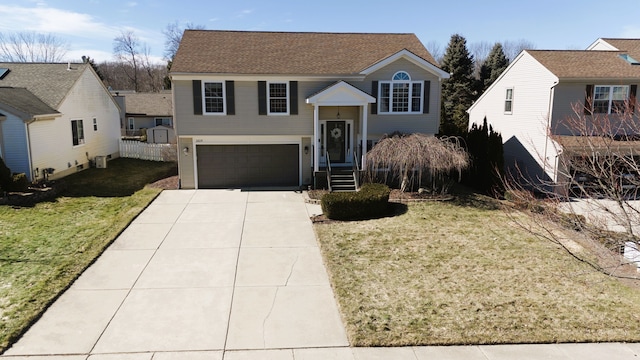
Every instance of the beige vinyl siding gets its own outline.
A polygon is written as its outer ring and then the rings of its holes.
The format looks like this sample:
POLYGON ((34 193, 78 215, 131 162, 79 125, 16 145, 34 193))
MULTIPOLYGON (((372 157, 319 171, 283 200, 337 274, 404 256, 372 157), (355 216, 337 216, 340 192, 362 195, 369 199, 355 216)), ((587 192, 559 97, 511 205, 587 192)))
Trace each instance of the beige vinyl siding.
POLYGON ((179 138, 178 141, 179 174, 180 181, 180 185, 182 189, 195 189, 195 178, 194 159, 193 138, 179 138), (189 149, 189 153, 185 155, 182 149, 186 147, 190 148, 189 149))
POLYGON ((531 177, 541 176, 544 168, 549 177, 555 178, 555 174, 551 166, 555 161, 555 152, 552 144, 547 142, 546 129, 548 124, 552 90, 557 78, 527 53, 523 53, 507 70, 499 80, 475 103, 470 111, 470 124, 475 123, 481 125, 485 116, 490 125, 497 131, 501 133, 505 147, 505 166, 512 167, 516 164, 531 177), (506 89, 513 88, 512 112, 508 115, 504 110, 506 89))
MULTIPOLYGON (((556 86, 554 100, 554 106, 552 116, 553 122, 551 125, 551 130, 554 134, 561 135, 582 135, 573 132, 562 125, 565 119, 569 117, 581 116, 586 96, 586 85, 627 85, 627 86, 640 84, 640 78, 637 82, 616 80, 604 80, 572 82, 562 82, 556 86), (574 105, 580 107, 578 115, 573 108, 574 105)), ((616 115, 610 115, 613 119, 616 115)))
MULTIPOLYGON (((352 84, 377 98, 372 88, 372 81, 390 81, 395 73, 399 71, 406 71, 411 77, 411 81, 430 81, 429 114, 372 114, 369 109, 368 122, 368 129, 369 139, 377 139, 384 135, 397 131, 405 133, 416 133, 435 134, 438 132, 440 117, 440 102, 441 86, 438 77, 409 61, 405 59, 401 59, 367 76, 364 82, 352 84)), ((378 104, 369 104, 377 108, 378 104)))
POLYGON ((258 115, 258 81, 235 81, 235 115, 194 115, 193 104, 192 85, 191 81, 174 81, 176 122, 178 126, 179 135, 309 135, 313 133, 313 106, 305 103, 305 98, 331 84, 333 82, 298 82, 298 115, 258 115))

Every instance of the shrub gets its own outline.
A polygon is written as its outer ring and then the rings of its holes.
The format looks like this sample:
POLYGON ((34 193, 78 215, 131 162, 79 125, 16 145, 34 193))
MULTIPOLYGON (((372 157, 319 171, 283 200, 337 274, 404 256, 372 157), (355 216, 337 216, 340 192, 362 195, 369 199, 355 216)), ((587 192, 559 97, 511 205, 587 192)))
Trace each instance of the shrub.
POLYGON ((8 186, 8 191, 23 192, 27 190, 29 185, 29 182, 27 178, 25 173, 14 173, 12 176, 12 181, 9 187, 8 186))
POLYGON ((321 205, 323 212, 329 219, 342 220, 353 220, 373 218, 382 216, 388 213, 388 201, 390 193, 389 187, 383 184, 373 184, 364 184, 358 192, 329 193, 323 196, 321 200, 321 205))

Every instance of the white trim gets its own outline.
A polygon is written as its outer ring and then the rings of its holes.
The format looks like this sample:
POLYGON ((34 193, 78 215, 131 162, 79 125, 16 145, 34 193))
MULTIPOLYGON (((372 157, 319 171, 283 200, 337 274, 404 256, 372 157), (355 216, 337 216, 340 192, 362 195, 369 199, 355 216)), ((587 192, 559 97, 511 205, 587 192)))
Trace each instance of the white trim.
POLYGON ((198 80, 211 82, 212 81, 223 81, 227 80, 246 81, 297 81, 301 82, 310 81, 335 81, 339 79, 361 81, 365 79, 366 75, 362 74, 348 75, 341 74, 319 75, 292 75, 270 74, 239 74, 235 73, 217 74, 214 75, 210 73, 175 73, 170 75, 173 81, 198 80))
POLYGON ((201 83, 202 108, 202 115, 213 116, 227 116, 226 93, 226 85, 225 81, 207 81, 203 80, 201 83), (221 84, 222 90, 222 104, 223 112, 207 112, 206 106, 205 87, 207 83, 211 84, 212 83, 217 84, 217 83, 221 84))
MULTIPOLYGON (((86 143, 86 137, 84 123, 83 119, 70 119, 70 123, 72 132, 72 147, 74 148, 84 146, 86 143), (78 137, 78 144, 73 144, 73 139, 74 135, 78 135, 80 134, 74 134, 73 127, 73 122, 75 121, 80 121, 82 125, 81 127, 82 129, 82 138, 78 137)), ((77 131, 78 127, 76 124, 76 129, 77 131)))
POLYGON ((506 87, 505 89, 504 98, 504 105, 503 109, 505 114, 509 115, 513 114, 514 96, 514 88, 513 86, 511 87, 506 87), (506 107, 507 101, 510 101, 511 105, 509 110, 507 112, 506 107), (511 90, 511 96, 509 99, 508 96, 509 90, 511 90))
POLYGON ((446 79, 450 77, 450 74, 441 69, 435 65, 430 63, 427 61, 407 50, 404 49, 396 53, 362 71, 361 74, 368 75, 402 58, 407 60, 422 68, 435 75, 442 79, 446 79))
POLYGON ((344 81, 340 81, 307 98, 305 103, 317 106, 364 106, 369 103, 375 103, 376 99, 367 93, 344 81))
MULTIPOLYGON (((332 162, 332 165, 348 165, 353 164, 353 152, 357 144, 354 140, 355 131, 354 120, 350 119, 325 119, 323 120, 319 120, 319 124, 320 126, 324 125, 325 130, 324 133, 324 137, 321 136, 320 143, 320 148, 324 147, 326 153, 326 142, 328 134, 326 123, 329 122, 345 122, 345 133, 349 126, 350 127, 349 138, 347 142, 346 133, 344 142, 345 150, 345 163, 336 163, 332 162), (352 147, 347 147, 349 143, 352 147)), ((326 166, 326 157, 322 152, 319 156, 319 164, 326 166)))
POLYGON ((620 50, 605 40, 601 38, 599 38, 587 47, 586 50, 595 51, 618 51, 620 50), (601 46, 605 49, 594 50, 597 46, 601 46))
MULTIPOLYGON (((388 111, 382 111, 381 109, 382 101, 378 101, 377 108, 378 106, 378 114, 391 114, 395 115, 414 114, 423 114, 424 101, 425 81, 397 80, 385 80, 383 81, 379 81, 378 92, 378 99, 383 99, 382 92, 382 84, 389 84, 389 107, 388 111), (409 84, 408 103, 408 111, 393 111, 393 100, 394 84, 409 84), (421 89, 419 98, 420 100, 420 108, 417 112, 412 110, 413 100, 414 96, 413 91, 413 87, 415 84, 419 84, 421 89)), ((407 71, 401 71, 404 72, 410 77, 407 71)))
POLYGON ((289 81, 266 81, 266 98, 267 116, 288 116, 290 113, 290 85, 289 81), (270 87, 271 84, 284 84, 286 91, 286 112, 271 112, 271 106, 270 102, 271 98, 270 87))

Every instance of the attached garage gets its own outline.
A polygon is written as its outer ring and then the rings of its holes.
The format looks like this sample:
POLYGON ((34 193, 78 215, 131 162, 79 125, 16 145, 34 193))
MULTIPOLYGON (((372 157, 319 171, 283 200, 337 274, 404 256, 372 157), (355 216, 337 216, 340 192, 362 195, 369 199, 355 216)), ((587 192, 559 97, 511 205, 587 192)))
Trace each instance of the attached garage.
POLYGON ((196 149, 197 153, 197 168, 198 188, 228 188, 253 187, 298 186, 300 173, 299 154, 299 144, 260 144, 258 145, 198 145, 196 149))

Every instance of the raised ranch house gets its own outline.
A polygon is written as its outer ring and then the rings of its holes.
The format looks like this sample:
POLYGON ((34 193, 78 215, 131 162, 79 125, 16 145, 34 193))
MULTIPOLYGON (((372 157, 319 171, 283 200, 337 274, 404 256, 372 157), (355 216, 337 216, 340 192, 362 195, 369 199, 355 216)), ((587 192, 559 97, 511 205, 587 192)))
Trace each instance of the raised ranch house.
POLYGON ((149 93, 139 93, 132 91, 112 91, 112 92, 121 109, 121 129, 123 137, 139 137, 146 133, 147 142, 154 143, 175 143, 175 133, 173 127, 173 111, 171 91, 165 91, 149 93))
POLYGON ((324 171, 329 159, 331 166, 352 166, 365 160, 367 150, 385 134, 394 132, 435 134, 438 130, 440 110, 440 82, 449 75, 439 68, 433 58, 414 34, 313 33, 257 32, 186 30, 171 68, 175 126, 178 138, 179 160, 179 174, 182 188, 210 188, 279 186, 294 187, 326 183, 324 171))
MULTIPOLYGON (((502 133, 504 144, 505 166, 512 174, 519 173, 521 181, 539 183, 544 182, 559 183, 568 169, 561 169, 560 157, 576 155, 575 151, 584 145, 584 138, 580 138, 574 129, 568 128, 562 124, 568 117, 576 116, 576 105, 586 117, 609 116, 615 119, 621 106, 629 101, 635 101, 640 75, 640 43, 639 39, 599 39, 585 50, 569 51, 525 50, 519 54, 502 74, 469 109, 470 124, 482 124, 485 117, 493 129, 502 133)), ((637 109, 631 107, 623 111, 634 111, 633 115, 637 121, 637 109)), ((634 144, 640 150, 637 142, 632 141, 620 146, 627 147, 634 144)))
POLYGON ((0 155, 12 172, 25 173, 30 181, 58 178, 89 167, 98 158, 103 162, 118 155, 118 141, 120 137, 119 122, 119 109, 113 98, 89 64, 63 63, 0 63, 0 155))

